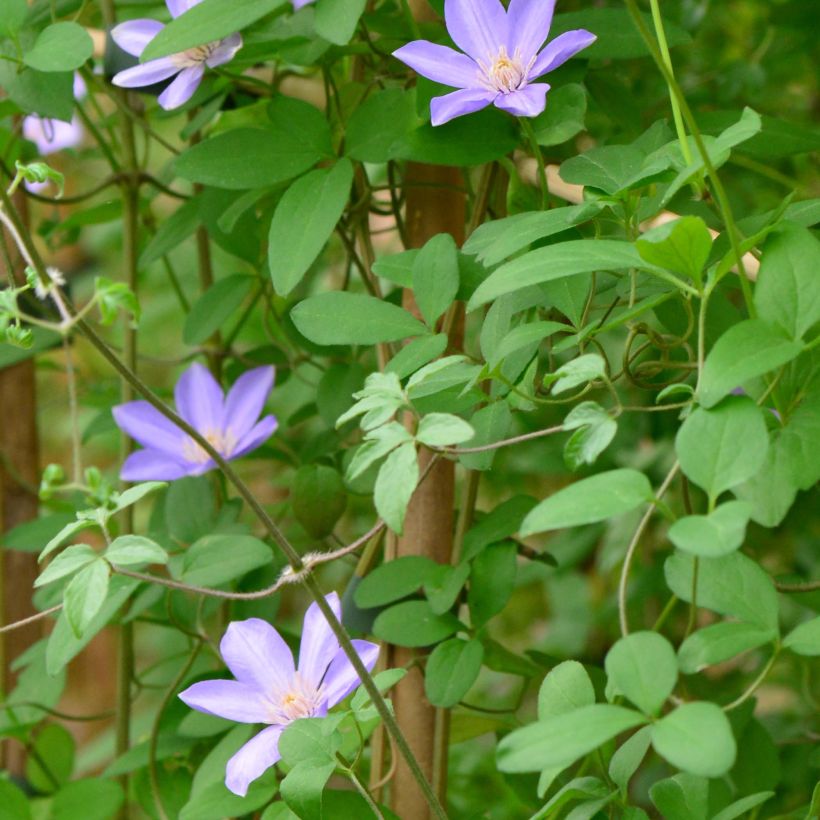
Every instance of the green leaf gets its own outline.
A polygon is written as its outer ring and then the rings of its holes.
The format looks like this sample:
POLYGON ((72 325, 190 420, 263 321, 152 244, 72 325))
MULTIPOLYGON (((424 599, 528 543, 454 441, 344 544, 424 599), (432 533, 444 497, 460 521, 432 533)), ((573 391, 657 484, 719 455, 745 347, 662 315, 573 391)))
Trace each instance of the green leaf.
POLYGON ((97 559, 98 555, 90 546, 83 544, 70 546, 54 558, 38 577, 34 584, 35 588, 43 586, 66 576, 74 573, 97 559))
POLYGON ((94 617, 101 609, 106 599, 110 577, 110 568, 104 560, 98 559, 80 571, 69 583, 64 592, 64 608, 68 622, 75 636, 81 638, 94 617))
POLYGON ((60 547, 69 539, 79 532, 99 525, 96 522, 88 520, 76 520, 67 524, 46 544, 39 556, 38 561, 42 561, 49 555, 60 547))
POLYGON ((426 556, 404 556, 393 560, 387 561, 364 577, 355 592, 354 599, 358 606, 365 609, 382 606, 404 598, 418 591, 428 579, 434 577, 441 566, 426 556))
POLYGON ((746 528, 752 512, 751 505, 743 501, 728 501, 720 506, 707 516, 701 515, 686 516, 675 521, 668 531, 668 537, 677 548, 694 555, 705 557, 720 557, 741 547, 745 538, 746 528))
POLYGON ((412 272, 414 295, 420 311, 428 325, 433 329, 437 320, 450 306, 455 298, 459 288, 459 273, 457 251, 454 239, 448 234, 438 234, 428 241, 415 257, 412 272))
POLYGON ((424 336, 414 339, 405 345, 401 349, 390 361, 385 368, 386 372, 396 374, 400 379, 404 379, 425 365, 441 356, 445 352, 448 342, 447 334, 440 333, 434 336, 424 336))
POLYGON ((113 781, 100 778, 88 778, 68 783, 56 793, 51 804, 50 820, 76 820, 81 817, 85 820, 109 820, 116 815, 124 801, 123 792, 119 785, 113 781))
POLYGON ((609 776, 620 789, 627 790, 630 780, 637 770, 644 758, 651 742, 651 726, 644 726, 636 732, 617 749, 610 759, 609 768, 609 776))
POLYGON ((104 554, 105 559, 115 566, 130 566, 144 564, 167 564, 169 557, 165 549, 150 539, 141 536, 131 535, 125 535, 117 538, 113 541, 104 554))
POLYGON ((226 3, 222 0, 203 0, 165 26, 148 44, 140 57, 142 63, 184 51, 193 47, 219 40, 245 28, 284 4, 285 0, 243 0, 242 4, 226 3))
POLYGON ((417 429, 415 438, 419 442, 429 447, 445 447, 457 445, 471 440, 476 435, 473 427, 467 422, 457 416, 447 413, 429 413, 422 417, 417 429))
POLYGON ((707 492, 713 502, 721 493, 736 486, 753 477, 763 466, 769 446, 769 437, 761 409, 749 398, 744 396, 731 396, 712 409, 697 408, 684 422, 677 434, 675 446, 682 470, 687 477, 707 492))
POLYGON ((619 469, 598 474, 578 481, 560 490, 536 506, 523 521, 520 532, 523 537, 544 531, 595 523, 628 512, 644 503, 650 502, 653 497, 652 489, 646 476, 632 469, 619 469))
POLYGON ((786 223, 769 238, 764 247, 760 269, 755 289, 755 304, 760 318, 783 330, 793 339, 801 339, 820 319, 820 243, 809 230, 786 223))
MULTIPOLYGON (((377 673, 373 677, 374 682, 380 694, 384 694, 393 687, 406 676, 408 670, 401 668, 389 669, 377 673)), ((369 694, 365 688, 360 686, 353 695, 350 702, 351 709, 356 712, 360 712, 365 709, 372 707, 372 700, 369 694)))
POLYGON ((678 653, 678 660, 681 672, 685 674, 694 674, 705 668, 722 662, 748 651, 772 642, 777 636, 776 630, 738 621, 724 621, 706 627, 695 632, 686 639, 680 647, 678 653))
MULTIPOLYGON (((37 734, 27 760, 25 768, 26 778, 33 788, 42 793, 52 793, 65 784, 70 778, 74 767, 75 751, 75 742, 71 734, 62 726, 55 724, 47 724, 37 734)), ((5 805, 3 809, 4 815, 6 810, 5 805)))
POLYGON ((329 42, 342 46, 347 45, 355 33, 360 18, 365 9, 366 0, 324 0, 317 4, 314 19, 315 32, 329 42))
POLYGON ((246 274, 234 274, 218 281, 196 300, 185 320, 183 331, 183 340, 186 345, 193 346, 201 345, 209 339, 231 318, 236 316, 241 305, 254 288, 257 278, 246 274))
POLYGON ((273 557, 271 549, 268 545, 251 536, 239 535, 208 535, 199 539, 185 552, 181 580, 187 584, 208 587, 216 587, 243 576, 253 570, 271 564, 273 557))
POLYGON ((322 345, 343 345, 348 344, 367 345, 396 341, 409 337, 419 336, 428 332, 424 325, 407 311, 397 306, 368 295, 351 293, 343 291, 333 291, 308 298, 297 305, 291 312, 291 317, 299 332, 312 342, 322 345))
POLYGON ((803 623, 794 628, 783 640, 783 647, 803 656, 816 656, 820 655, 820 615, 803 623))
POLYGON ((532 121, 538 143, 543 146, 560 145, 584 130, 587 107, 587 98, 583 85, 576 83, 570 83, 555 89, 550 93, 545 111, 532 121))
POLYGON ((302 820, 322 820, 323 814, 323 805, 322 794, 326 784, 336 767, 334 761, 321 764, 301 763, 297 764, 290 770, 280 786, 281 796, 295 814, 302 820))
POLYGON ((5 779, 0 779, 0 801, 1 801, 8 820, 32 820, 32 815, 28 800, 24 792, 17 786, 9 780, 5 779))
POLYGON ((452 708, 460 702, 478 678, 484 655, 484 648, 479 641, 454 638, 437 645, 428 659, 425 670, 425 694, 432 705, 443 708, 452 708))
POLYGON ((725 775, 735 762, 737 749, 729 722, 724 712, 716 704, 704 702, 693 702, 683 704, 654 724, 652 728, 652 743, 654 750, 671 764, 685 772, 705 777, 716 778, 725 775))
POLYGON ((654 632, 644 631, 630 634, 617 641, 607 654, 605 661, 605 668, 611 685, 646 714, 652 716, 657 715, 676 685, 678 674, 678 664, 674 649, 664 637, 654 632))
POLYGON ((172 539, 184 544, 192 543, 201 537, 213 532, 217 518, 214 500, 213 488, 206 475, 205 476, 187 477, 171 482, 165 498, 165 525, 172 539))
POLYGON ((380 467, 374 489, 374 502, 377 512, 394 532, 401 534, 408 505, 419 480, 419 467, 415 444, 405 443, 393 450, 380 467))
POLYGON ((0 60, 0 85, 11 100, 17 104, 24 112, 57 119, 67 122, 71 121, 75 106, 73 91, 73 72, 42 72, 29 68, 18 72, 19 67, 9 60, 0 60))
POLYGON ((309 718, 296 721, 288 725, 279 740, 279 751, 284 761, 289 765, 294 766, 300 763, 309 763, 313 765, 321 765, 336 761, 336 754, 341 747, 341 735, 335 730, 339 720, 335 717, 329 720, 321 718, 309 718))
POLYGON ((573 408, 564 420, 564 429, 575 431, 564 447, 564 460, 569 469, 576 470, 584 464, 592 464, 611 442, 617 433, 617 423, 606 410, 596 403, 591 401, 581 403, 573 408))
POLYGON ((643 165, 646 156, 641 150, 631 145, 607 145, 594 148, 580 155, 571 158, 562 163, 559 176, 566 182, 598 189, 609 195, 613 195, 628 187, 631 180, 637 176, 643 165))
POLYGON ((514 590, 517 568, 517 546, 512 542, 503 542, 485 547, 472 561, 468 599, 472 621, 476 627, 484 626, 489 620, 504 609, 514 590))
MULTIPOLYGON (((470 447, 479 447, 503 440, 509 433, 512 422, 512 415, 508 401, 499 400, 486 405, 478 410, 470 419, 470 423, 475 431, 475 435, 470 441, 470 447)), ((489 450, 484 452, 465 454, 459 456, 460 463, 467 469, 479 471, 486 471, 491 469, 498 450, 489 450)))
POLYGON ((62 72, 73 71, 79 68, 93 55, 93 43, 91 37, 82 26, 73 22, 59 22, 48 26, 40 32, 32 48, 24 53, 23 58, 26 65, 43 72, 62 72))
POLYGON ((416 110, 415 91, 398 88, 387 88, 371 95, 352 113, 347 124, 345 144, 346 153, 353 159, 363 162, 385 163, 397 156, 397 144, 419 124, 416 110))
MULTIPOLYGON (((698 605, 722 614, 734 617, 763 629, 777 631, 778 625, 778 599, 774 583, 768 575, 756 562, 739 552, 734 552, 719 558, 699 558, 697 586, 697 601, 698 605)), ((691 602, 692 592, 694 558, 677 551, 666 560, 664 569, 667 583, 672 591, 683 601, 691 602)))
POLYGON ((329 536, 346 509, 347 503, 347 496, 342 478, 335 468, 325 465, 304 465, 296 473, 293 479, 291 494, 291 505, 296 519, 313 538, 324 538, 329 536))
POLYGON ((159 223, 156 233, 152 236, 140 255, 139 260, 139 268, 144 269, 176 248, 193 234, 201 222, 200 211, 200 202, 197 197, 187 201, 159 223))
POLYGON ((116 511, 121 511, 137 503, 148 495, 169 487, 168 482, 151 481, 140 483, 127 489, 120 493, 114 498, 116 511))
POLYGON ((353 165, 344 157, 331 167, 312 171, 292 184, 278 203, 270 228, 269 239, 269 264, 275 291, 285 297, 298 285, 329 239, 347 204, 353 179, 353 165))
POLYGON ((744 797, 734 802, 713 816, 712 820, 734 820, 743 815, 775 796, 775 791, 764 791, 744 797))
POLYGON ((542 721, 555 716, 565 714, 595 704, 595 692, 588 674, 581 663, 574 661, 564 661, 553 668, 545 677, 539 689, 537 711, 538 719, 542 721))
POLYGON ((470 573, 471 564, 463 562, 455 566, 438 566, 435 574, 424 582, 424 593, 434 613, 441 614, 452 609, 460 595, 470 573))
POLYGON ((502 739, 497 748, 497 765, 502 772, 513 773, 540 771, 546 768, 564 768, 619 734, 646 722, 646 718, 638 712, 617 706, 605 704, 593 704, 568 713, 554 716, 514 731, 502 739))
POLYGON ((707 356, 703 369, 699 395, 703 407, 712 408, 734 389, 748 381, 777 369, 797 357, 802 351, 802 345, 790 339, 780 328, 774 327, 759 319, 749 319, 734 325, 719 338, 707 356))
POLYGON ((673 777, 658 781, 650 788, 650 798, 665 820, 709 820, 709 784, 706 779, 687 774, 678 774, 673 777))
POLYGON ((2 19, 0 19, 0 33, 4 36, 13 36, 21 29, 23 25, 29 10, 27 0, 6 0, 4 6, 2 19))
POLYGON ((478 287, 468 303, 468 310, 471 311, 505 294, 514 292, 525 287, 574 276, 589 275, 597 271, 626 270, 633 268, 644 269, 648 267, 631 243, 605 239, 584 239, 558 243, 531 251, 499 267, 478 287))
MULTIPOLYGON (((561 788, 541 809, 536 816, 545 818, 560 816, 555 813, 571 802, 582 799, 595 797, 600 798, 609 794, 610 790, 605 783, 596 777, 579 777, 574 779, 561 788)), ((579 814, 578 810, 589 803, 583 803, 573 811, 562 815, 578 820, 582 817, 586 820, 596 814, 579 814)))
POLYGON ((566 332, 570 329, 566 324, 552 321, 525 323, 514 328, 501 339, 491 352, 488 358, 488 363, 491 369, 495 369, 503 360, 522 349, 541 342, 558 332, 566 332))
POLYGON ((545 384, 552 383, 551 393, 556 394, 563 393, 573 388, 606 376, 606 361, 598 354, 584 354, 562 366, 553 374, 545 378, 545 384))
POLYGON ((635 244, 642 258, 649 263, 691 279, 700 287, 702 280, 702 274, 711 252, 713 240, 705 223, 698 217, 683 217, 645 232, 635 244))
POLYGON ((189 148, 175 160, 175 170, 181 177, 190 181, 225 189, 248 190, 276 185, 305 172, 321 159, 332 155, 329 128, 321 112, 309 104, 299 100, 276 97, 271 104, 272 128, 236 128, 217 135, 189 148))
POLYGON ((408 601, 393 606, 381 613, 374 622, 373 633, 380 639, 399 646, 412 647, 427 647, 448 638, 461 628, 461 624, 452 613, 435 614, 426 601, 408 601))

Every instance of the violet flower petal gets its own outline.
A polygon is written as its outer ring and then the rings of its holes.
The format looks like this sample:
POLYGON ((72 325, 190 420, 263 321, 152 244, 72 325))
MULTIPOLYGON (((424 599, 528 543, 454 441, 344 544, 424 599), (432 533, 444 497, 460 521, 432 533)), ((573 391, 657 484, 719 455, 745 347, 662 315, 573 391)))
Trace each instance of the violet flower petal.
POLYGON ((482 89, 462 89, 443 96, 432 98, 431 103, 431 121, 433 126, 439 126, 457 117, 477 111, 486 107, 495 99, 497 93, 482 89))
POLYGON ((298 11, 305 6, 311 4, 315 2, 315 0, 293 0, 294 10, 298 11))
POLYGON ((479 67, 472 59, 448 47, 421 40, 417 40, 409 43, 393 52, 393 56, 405 63, 422 76, 434 81, 450 86, 462 88, 473 88, 479 84, 479 67))
POLYGON ((132 482, 149 481, 172 481, 192 474, 191 467, 185 464, 166 453, 153 449, 148 448, 137 451, 129 455, 123 464, 120 471, 120 478, 124 481, 132 482))
POLYGON ((152 39, 164 28, 163 24, 157 21, 149 19, 136 19, 119 24, 111 30, 111 37, 118 46, 131 55, 139 57, 152 39))
POLYGON ((263 410, 274 383, 275 371, 272 365, 253 369, 242 374, 233 385, 227 395, 224 406, 224 428, 231 431, 239 440, 250 432, 263 410))
POLYGON ((278 426, 278 421, 275 416, 270 415, 265 417, 257 424, 244 436, 239 441, 234 450, 230 455, 230 459, 236 459, 256 449, 269 439, 278 426))
POLYGON ((284 729, 282 726, 270 726, 262 731, 241 747, 227 763, 225 785, 232 792, 241 797, 245 797, 250 783, 259 777, 280 759, 278 748, 279 739, 284 729))
MULTIPOLYGON (((35 143, 40 156, 46 156, 68 148, 76 147, 82 141, 83 135, 82 125, 75 118, 69 123, 54 119, 40 117, 36 115, 28 115, 23 122, 23 134, 26 139, 35 143)), ((48 183, 42 183, 43 188, 48 183)))
POLYGON ((273 626, 257 617, 241 621, 235 621, 230 624, 220 643, 220 654, 233 675, 241 682, 269 694, 285 690, 291 681, 294 671, 293 657, 290 648, 273 626))
MULTIPOLYGON (((315 601, 308 609, 304 618, 298 665, 298 671, 305 682, 318 689, 328 667, 339 649, 339 643, 318 605, 315 601)), ((332 592, 325 598, 337 617, 341 619, 341 604, 337 593, 332 592)))
POLYGON ((580 29, 567 32, 559 36, 549 43, 538 56, 529 74, 529 79, 534 79, 560 66, 576 54, 596 41, 597 36, 588 31, 580 29))
POLYGON ((212 431, 223 431, 223 394, 222 389, 208 369, 201 364, 195 362, 180 377, 175 388, 175 401, 178 412, 187 422, 201 433, 206 434, 212 431))
POLYGON ((551 86, 545 83, 533 83, 517 91, 506 94, 501 94, 494 100, 494 105, 498 108, 516 116, 531 117, 536 117, 544 111, 546 104, 546 96, 551 86))
POLYGON ((536 54, 548 36, 553 17, 556 0, 510 0, 507 18, 509 30, 508 53, 512 56, 519 50, 521 60, 526 66, 536 54))
POLYGON ((249 685, 233 680, 206 680, 194 684, 179 694, 179 698, 190 707, 204 713, 242 723, 264 723, 269 721, 270 715, 269 705, 260 691, 249 685))
POLYGON ((171 110, 177 108, 187 102, 193 95, 197 89, 204 74, 204 65, 200 64, 183 69, 179 74, 158 97, 158 103, 164 110, 171 110))
POLYGON ((233 59, 238 50, 242 47, 243 41, 240 34, 236 33, 223 39, 214 50, 211 55, 206 61, 207 66, 214 68, 226 63, 233 59))
POLYGON ((112 83, 120 87, 133 88, 148 86, 167 79, 178 72, 179 68, 169 56, 141 64, 120 72, 113 77, 112 83))
MULTIPOLYGON (((329 666, 323 682, 323 693, 328 707, 332 707, 343 700, 360 685, 361 681, 357 673, 342 649, 339 649, 329 666)), ((367 669, 371 671, 375 665, 380 651, 379 645, 371 642, 360 640, 352 640, 353 646, 367 669)))
POLYGON ((112 413, 118 427, 143 446, 163 451, 182 459, 182 448, 186 435, 148 402, 139 400, 112 407, 112 413))
POLYGON ((444 12, 447 29, 455 43, 475 61, 490 64, 497 55, 500 48, 508 42, 508 26, 507 15, 500 0, 445 0, 444 12))
POLYGON ((192 7, 198 4, 202 0, 166 0, 166 4, 172 16, 175 18, 187 11, 192 7))

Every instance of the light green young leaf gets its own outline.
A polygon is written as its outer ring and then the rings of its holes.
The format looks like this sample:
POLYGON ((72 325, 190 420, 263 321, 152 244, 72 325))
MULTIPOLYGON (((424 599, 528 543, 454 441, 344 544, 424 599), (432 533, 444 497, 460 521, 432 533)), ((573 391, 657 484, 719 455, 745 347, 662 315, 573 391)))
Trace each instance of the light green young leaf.
POLYGON ((613 782, 623 790, 628 789, 630 779, 638 769, 648 750, 651 742, 651 726, 644 726, 636 732, 618 748, 612 756, 609 766, 609 775, 613 782))
POLYGON ((584 354, 562 366, 554 373, 544 379, 545 386, 552 383, 551 392, 556 395, 605 376, 606 372, 606 361, 598 354, 584 354))
POLYGON ((678 674, 678 664, 674 649, 664 637, 655 632, 645 631, 630 634, 617 641, 605 657, 605 668, 611 685, 646 714, 656 716, 676 685, 678 674))
POLYGON ((401 535, 408 504, 418 482, 419 476, 418 460, 415 445, 411 443, 404 443, 391 452, 379 470, 374 489, 374 502, 378 513, 394 532, 401 535))
POLYGON ((104 560, 98 559, 80 571, 69 583, 64 592, 64 608, 67 620, 75 636, 81 638, 94 617, 101 609, 105 601, 108 590, 110 575, 110 568, 104 560))
POLYGON ((710 255, 713 241, 705 223, 698 217, 683 217, 647 231, 635 244, 642 258, 649 263, 691 279, 699 286, 702 284, 702 273, 710 255))
POLYGON ((803 623, 794 628, 783 640, 783 647, 803 656, 816 656, 820 655, 820 615, 803 623))
POLYGON ((720 663, 748 651, 772 642, 777 636, 776 630, 738 621, 723 621, 696 631, 685 640, 678 650, 678 661, 681 672, 685 674, 694 674, 709 666, 720 663))
POLYGON ((97 554, 90 546, 83 544, 70 546, 54 558, 38 577, 34 584, 35 588, 43 586, 73 573, 99 558, 97 554))
POLYGON ((143 564, 166 564, 169 559, 168 553, 160 545, 145 537, 133 535, 125 535, 117 538, 113 541, 104 554, 105 559, 115 566, 129 566, 143 564))
POLYGON ((668 532, 668 537, 677 548, 694 555, 705 557, 720 557, 741 547, 745 538, 746 528, 752 512, 751 505, 743 501, 729 501, 716 508, 710 515, 694 515, 682 517, 673 523, 668 532))
POLYGON ((539 690, 537 711, 538 719, 542 721, 555 716, 568 713, 595 704, 595 692, 588 674, 581 663, 574 661, 564 661, 553 668, 545 677, 539 690))
POLYGON ((438 234, 427 242, 415 258, 412 271, 414 296, 422 315, 429 326, 433 329, 437 320, 451 305, 458 291, 459 285, 459 273, 456 243, 449 234, 438 234))
POLYGON ((23 60, 26 65, 43 72, 62 72, 73 71, 79 68, 93 55, 93 43, 91 37, 83 27, 73 22, 58 22, 46 27, 38 36, 32 48, 24 53, 23 60))
POLYGON ((471 440, 475 434, 473 427, 467 422, 455 415, 446 413, 430 413, 421 418, 416 434, 416 441, 429 447, 445 447, 457 445, 471 440))
POLYGON ((317 4, 314 19, 314 23, 317 34, 326 40, 340 46, 348 45, 355 32, 360 18, 365 9, 366 0, 325 0, 317 4))
POLYGON ((64 544, 70 538, 79 532, 86 529, 98 526, 97 522, 90 520, 77 520, 66 525, 48 542, 42 551, 39 556, 38 561, 42 561, 49 555, 64 544))
POLYGON ((163 482, 152 481, 150 482, 143 482, 127 489, 115 497, 115 511, 120 511, 135 504, 143 498, 148 495, 168 487, 168 482, 163 482))

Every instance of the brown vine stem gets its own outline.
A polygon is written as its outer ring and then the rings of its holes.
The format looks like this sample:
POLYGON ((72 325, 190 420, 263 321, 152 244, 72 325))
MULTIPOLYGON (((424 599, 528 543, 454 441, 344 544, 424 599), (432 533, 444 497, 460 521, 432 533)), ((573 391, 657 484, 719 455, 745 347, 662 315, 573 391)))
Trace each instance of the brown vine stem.
POLYGON ((565 431, 563 425, 554 427, 547 428, 485 445, 465 448, 442 448, 435 451, 449 455, 462 455, 487 452, 509 446, 515 445, 565 431))
POLYGON ((626 605, 627 601, 627 591, 628 579, 635 553, 641 537, 649 522, 655 510, 656 504, 663 497, 680 469, 680 464, 676 461, 659 488, 654 499, 645 512, 631 540, 626 553, 619 582, 618 597, 618 608, 621 633, 625 638, 629 633, 626 605))
POLYGON ((62 609, 63 604, 61 603, 21 620, 0 627, 0 634, 12 631, 38 621, 55 613, 62 609))
POLYGON ((809 581, 811 582, 799 583, 785 583, 775 582, 776 589, 781 592, 788 593, 808 593, 820 590, 820 581, 809 581))

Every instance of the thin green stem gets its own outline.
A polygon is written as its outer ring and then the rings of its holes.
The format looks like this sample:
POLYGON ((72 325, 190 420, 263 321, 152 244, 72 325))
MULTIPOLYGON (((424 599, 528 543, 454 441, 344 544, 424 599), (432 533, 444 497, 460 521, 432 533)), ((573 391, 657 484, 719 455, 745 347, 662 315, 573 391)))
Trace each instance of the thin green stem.
POLYGON ((549 206, 549 187, 544 160, 540 145, 533 127, 529 119, 524 117, 519 117, 519 122, 532 150, 534 158, 537 164, 537 173, 541 194, 541 210, 547 210, 549 206))
POLYGON ((768 675, 775 663, 780 653, 780 647, 776 646, 771 657, 760 673, 744 692, 740 696, 722 708, 726 712, 734 710, 748 700, 760 686, 768 675))
POLYGON ((342 772, 351 782, 370 808, 377 820, 384 820, 384 816, 368 790, 360 780, 353 769, 343 764, 342 772))

